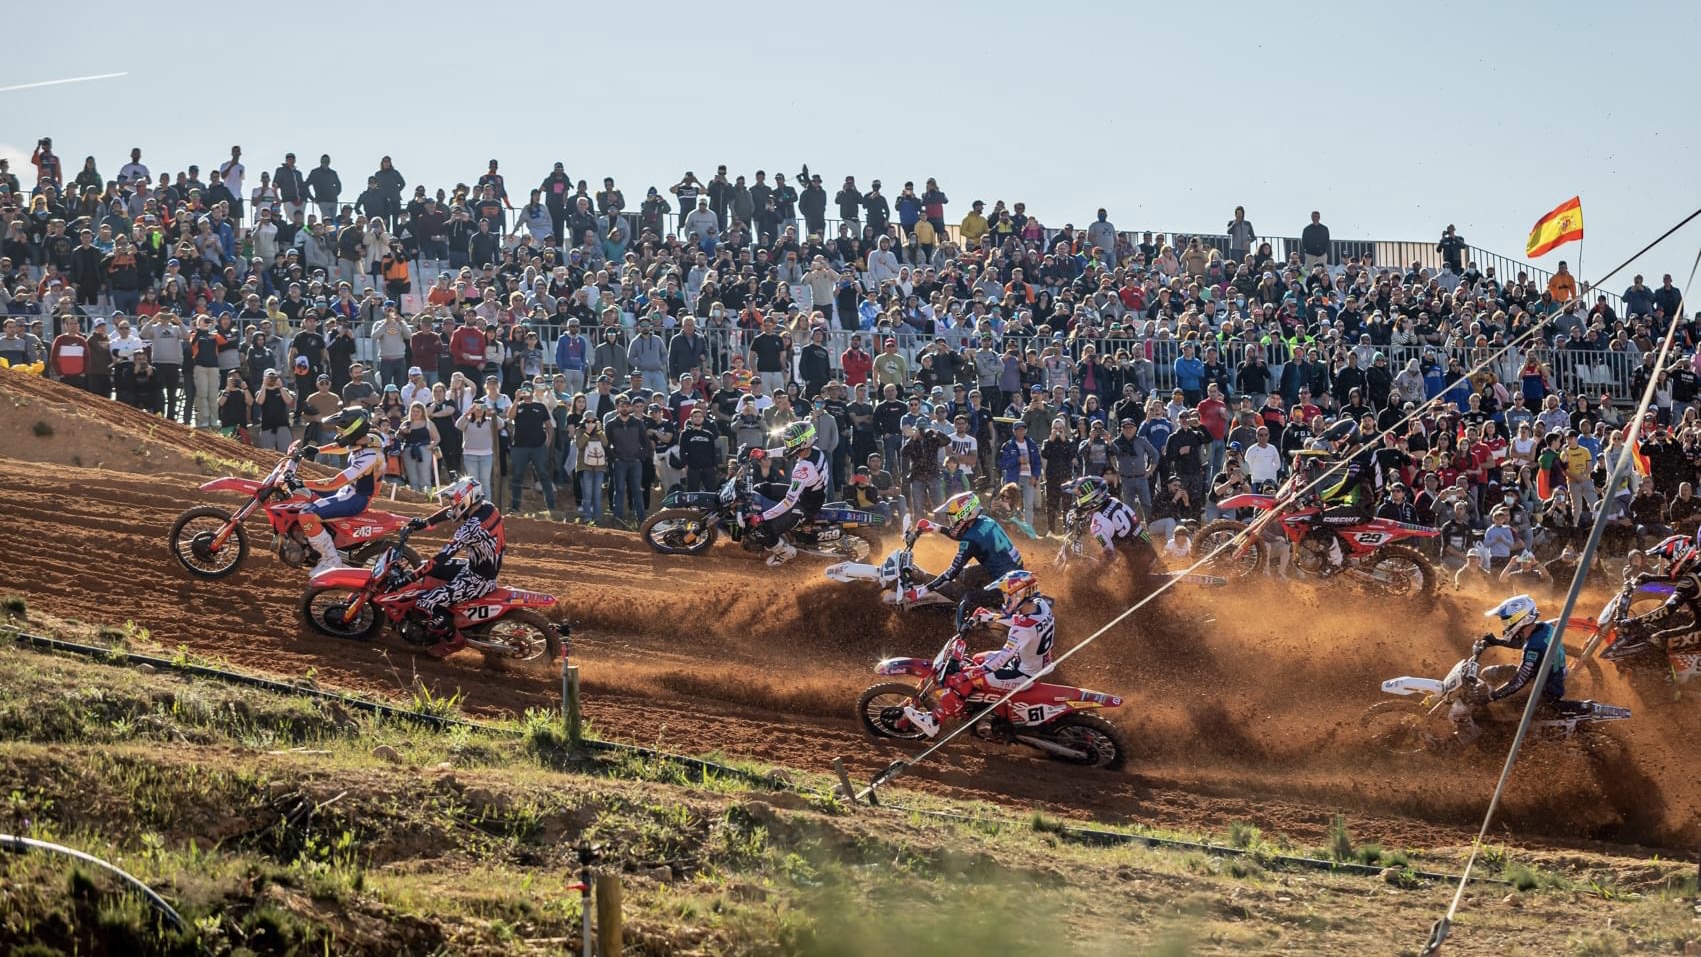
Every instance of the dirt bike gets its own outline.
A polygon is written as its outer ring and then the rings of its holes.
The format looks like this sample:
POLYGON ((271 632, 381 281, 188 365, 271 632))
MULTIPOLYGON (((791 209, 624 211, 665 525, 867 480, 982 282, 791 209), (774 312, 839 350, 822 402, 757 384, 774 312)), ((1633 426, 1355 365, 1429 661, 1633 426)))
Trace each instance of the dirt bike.
POLYGON ((938 528, 933 522, 923 519, 911 525, 906 517, 901 544, 878 566, 858 561, 842 562, 828 567, 824 574, 828 579, 843 583, 876 582, 880 590, 882 602, 902 610, 926 607, 954 609, 958 600, 941 591, 926 591, 916 594, 914 589, 935 577, 917 569, 913 561, 913 549, 921 533, 938 528))
MULTIPOLYGON (((970 732, 981 740, 1032 747, 1052 759, 1085 767, 1121 770, 1128 760, 1128 747, 1117 727, 1090 711, 1122 706, 1122 697, 1066 686, 1037 682, 1001 705, 991 707, 1007 693, 993 688, 978 689, 969 695, 963 720, 974 722, 970 732)), ((905 705, 926 709, 936 708, 945 680, 984 658, 985 654, 969 657, 962 632, 952 636, 933 659, 890 658, 877 663, 876 674, 920 678, 919 684, 892 681, 867 688, 856 701, 856 713, 864 728, 875 737, 903 740, 923 740, 926 735, 903 714, 905 705)))
MULTIPOLYGON (((706 553, 723 531, 749 551, 763 551, 768 543, 745 527, 743 520, 750 511, 770 508, 777 500, 763 494, 756 486, 753 463, 763 449, 743 450, 736 459, 734 471, 718 492, 674 490, 662 498, 661 509, 647 518, 638 531, 651 549, 661 554, 698 556, 706 553)), ((856 562, 865 562, 879 542, 870 530, 886 524, 886 517, 875 512, 853 508, 843 501, 824 504, 813 521, 802 522, 785 534, 788 540, 801 553, 856 562)))
MULTIPOLYGON (((1404 676, 1383 681, 1381 691, 1400 698, 1376 702, 1362 716, 1360 722, 1376 745, 1394 754, 1447 751, 1468 744, 1477 732, 1477 719, 1510 732, 1520 719, 1524 702, 1516 701, 1513 708, 1489 710, 1488 701, 1492 689, 1510 679, 1518 670, 1518 665, 1480 666, 1480 657, 1485 648, 1479 644, 1441 679, 1404 676)), ((1577 740, 1592 749, 1612 746, 1594 726, 1632 717, 1629 709, 1599 702, 1563 700, 1537 711, 1530 731, 1551 740, 1577 740)), ((1527 693, 1541 694, 1539 684, 1527 693)))
MULTIPOLYGON (((199 489, 209 492, 237 492, 249 498, 235 513, 215 506, 196 506, 180 514, 167 533, 170 550, 184 568, 197 578, 218 579, 235 573, 250 549, 243 521, 262 507, 273 532, 272 549, 282 563, 294 567, 313 567, 321 558, 300 528, 300 511, 314 500, 296 476, 305 449, 298 447, 282 458, 266 476, 259 480, 228 476, 203 484, 199 489)), ((370 509, 357 516, 324 520, 344 560, 351 565, 364 565, 386 549, 390 536, 406 525, 407 517, 370 509)), ((409 566, 418 568, 420 557, 410 549, 401 556, 409 566)))
POLYGON ((1305 486, 1297 472, 1276 495, 1238 494, 1217 503, 1223 511, 1249 508, 1259 512, 1249 524, 1223 518, 1205 525, 1195 538, 1194 552, 1205 556, 1247 532, 1214 559, 1211 567, 1232 578, 1248 578, 1271 560, 1265 534, 1278 534, 1292 546, 1292 569, 1312 578, 1341 577, 1394 598, 1425 599, 1434 597, 1439 573, 1427 557, 1402 541, 1438 537, 1439 531, 1429 527, 1375 518, 1336 524, 1326 517, 1316 526, 1310 520, 1324 511, 1318 504, 1296 509, 1282 504, 1305 486), (1342 545, 1342 562, 1338 572, 1330 572, 1329 541, 1312 533, 1318 526, 1326 530, 1342 545))
MULTIPOLYGON (((1064 540, 1053 560, 1053 567, 1061 569, 1073 566, 1090 566, 1109 560, 1097 556, 1100 551, 1098 544, 1086 540, 1089 523, 1077 521, 1073 514, 1067 514, 1064 520, 1064 540)), ((1178 579, 1178 583, 1209 587, 1223 587, 1229 583, 1225 576, 1182 572, 1152 571, 1147 575, 1153 588, 1169 579, 1178 579)), ((1158 552, 1154 545, 1154 556, 1158 552)))
MULTIPOLYGON (((1672 700, 1689 684, 1701 677, 1701 647, 1661 648, 1658 644, 1626 635, 1626 623, 1637 614, 1652 611, 1654 606, 1670 597, 1674 586, 1664 581, 1639 582, 1633 579, 1608 601, 1596 618, 1571 618, 1568 627, 1590 635, 1572 669, 1584 668, 1598 674, 1601 661, 1609 662, 1650 704, 1672 700)), ((1692 616, 1680 611, 1677 617, 1661 623, 1662 628, 1678 626, 1688 619, 1694 625, 1692 616)))
MULTIPOLYGON (((411 530, 405 526, 370 569, 352 568, 331 569, 313 576, 299 608, 309 627, 331 637, 369 641, 388 620, 408 644, 428 648, 440 640, 429 634, 426 622, 414 607, 422 593, 441 584, 402 562, 411 530)), ((552 595, 498 586, 486 595, 451 606, 453 630, 466 639, 466 645, 491 657, 523 661, 541 658, 551 661, 561 657, 567 637, 565 625, 559 627, 539 612, 557 605, 552 595)))

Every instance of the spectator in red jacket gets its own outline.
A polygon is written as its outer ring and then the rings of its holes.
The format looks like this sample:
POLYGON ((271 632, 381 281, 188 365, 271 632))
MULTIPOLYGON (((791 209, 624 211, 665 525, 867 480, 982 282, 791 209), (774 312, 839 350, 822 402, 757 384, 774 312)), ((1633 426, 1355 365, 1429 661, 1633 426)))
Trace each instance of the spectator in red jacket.
POLYGON ((862 336, 854 333, 850 339, 850 346, 841 354, 841 365, 846 386, 852 388, 867 382, 872 370, 872 356, 862 348, 862 336))
POLYGON ((71 315, 61 316, 62 332, 54 338, 51 345, 48 365, 51 376, 79 388, 86 388, 89 350, 87 339, 81 335, 77 318, 71 315))
POLYGON ((481 381, 485 359, 486 336, 483 331, 484 319, 475 317, 470 324, 462 324, 450 334, 449 343, 451 359, 455 371, 461 372, 469 381, 481 381))

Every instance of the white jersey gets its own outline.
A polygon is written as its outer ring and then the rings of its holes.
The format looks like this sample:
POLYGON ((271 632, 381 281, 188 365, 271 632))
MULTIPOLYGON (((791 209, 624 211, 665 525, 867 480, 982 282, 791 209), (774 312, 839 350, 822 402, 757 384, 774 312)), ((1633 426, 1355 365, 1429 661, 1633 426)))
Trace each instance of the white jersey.
POLYGON ((1040 595, 1027 604, 1028 610, 1000 618, 999 622, 1009 628, 1005 644, 981 662, 988 673, 1004 672, 1004 677, 1012 677, 1012 671, 1024 678, 1039 677, 1051 665, 1055 634, 1055 621, 1049 599, 1040 595))
POLYGON ((1119 543, 1137 537, 1141 531, 1141 523, 1136 512, 1121 500, 1111 499, 1091 514, 1088 532, 1091 538, 1098 543, 1107 556, 1114 553, 1119 543))
MULTIPOLYGON (((824 500, 828 480, 826 456, 818 449, 811 447, 791 465, 791 481, 784 498, 762 513, 762 521, 770 521, 784 514, 796 506, 805 495, 814 493, 824 500)), ((784 449, 768 451, 770 457, 784 454, 784 449)))

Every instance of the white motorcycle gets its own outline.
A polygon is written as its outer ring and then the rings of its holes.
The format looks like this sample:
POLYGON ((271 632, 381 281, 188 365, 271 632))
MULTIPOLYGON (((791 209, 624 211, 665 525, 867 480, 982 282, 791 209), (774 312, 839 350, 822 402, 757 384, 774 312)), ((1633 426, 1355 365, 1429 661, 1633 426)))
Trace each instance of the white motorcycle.
POLYGON ((933 522, 923 519, 912 526, 906 517, 901 546, 895 550, 879 565, 855 562, 845 562, 832 565, 824 571, 828 579, 842 583, 873 582, 879 586, 882 602, 902 610, 933 606, 954 610, 958 599, 938 591, 928 590, 920 586, 934 577, 916 569, 913 562, 913 549, 920 534, 938 528, 933 522))
MULTIPOLYGON (((1481 649, 1473 649, 1472 654, 1457 662, 1443 679, 1406 676, 1388 679, 1380 685, 1383 692, 1400 698, 1380 701, 1366 710, 1360 722, 1377 746, 1396 754, 1438 751, 1469 743, 1483 732, 1478 722, 1503 727, 1509 733, 1516 725, 1523 706, 1498 712, 1487 708, 1492 689, 1510 679, 1518 670, 1516 665, 1480 666, 1481 649)), ((1629 709, 1599 702, 1562 700, 1551 708, 1538 712, 1530 727, 1533 733, 1555 740, 1579 740, 1591 750, 1611 740, 1593 726, 1632 717, 1629 709)), ((1528 693, 1540 694, 1539 684, 1528 693)))

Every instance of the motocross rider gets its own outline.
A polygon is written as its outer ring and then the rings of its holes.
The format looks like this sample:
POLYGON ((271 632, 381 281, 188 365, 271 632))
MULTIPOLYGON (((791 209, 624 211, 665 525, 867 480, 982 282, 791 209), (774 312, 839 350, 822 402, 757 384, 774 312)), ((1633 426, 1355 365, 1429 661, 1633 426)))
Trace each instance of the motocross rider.
MULTIPOLYGON (((329 479, 306 481, 303 485, 314 495, 315 501, 303 508, 299 515, 300 527, 309 544, 320 555, 313 574, 343 566, 332 534, 323 524, 324 520, 357 516, 366 510, 370 498, 376 491, 385 469, 382 436, 371 432, 369 415, 364 408, 351 408, 338 413, 323 424, 331 431, 337 446, 349 453, 348 466, 329 479)), ((326 449, 309 445, 301 447, 302 453, 311 454, 326 449)))
POLYGON ((1080 553, 1093 548, 1088 540, 1097 545, 1097 556, 1108 561, 1122 554, 1142 577, 1158 559, 1144 526, 1135 510, 1111 495, 1107 484, 1098 477, 1088 476, 1077 480, 1073 486, 1074 504, 1069 515, 1070 527, 1085 533, 1085 537, 1077 536, 1074 547, 1080 553))
POLYGON ((428 517, 410 519, 408 529, 422 530, 445 521, 460 522, 451 539, 421 571, 419 575, 443 583, 420 594, 414 607, 427 618, 427 634, 438 641, 429 650, 434 657, 445 657, 465 646, 465 637, 453 627, 452 609, 455 604, 484 596, 495 588, 505 546, 504 518, 495 504, 487 500, 480 484, 473 477, 463 477, 435 492, 444 507, 428 517), (465 555, 465 560, 452 559, 457 552, 465 555))
POLYGON ((1004 574, 989 588, 1002 599, 998 609, 982 608, 973 613, 975 618, 1008 627, 1006 643, 999 650, 974 656, 975 663, 945 678, 937 709, 930 711, 905 706, 904 712, 909 721, 930 738, 938 736, 941 720, 956 717, 964 711, 969 694, 982 689, 1012 690, 1032 678, 1041 677, 1051 669, 1055 634, 1055 622, 1050 599, 1040 595, 1037 577, 1028 571, 1017 569, 1004 574))
POLYGON ((956 626, 961 631, 970 612, 977 608, 990 607, 1000 599, 996 590, 987 587, 989 583, 1023 567, 1021 555, 1002 528, 991 516, 985 514, 978 496, 972 492, 962 492, 953 496, 944 503, 945 524, 940 530, 949 538, 960 543, 958 551, 948 568, 927 584, 910 589, 905 596, 906 602, 913 602, 963 576, 960 585, 962 592, 956 614, 956 626), (965 570, 971 559, 980 562, 975 568, 965 570))
MULTIPOLYGON (((1476 702, 1484 705, 1510 699, 1531 688, 1542 659, 1554 637, 1554 629, 1550 623, 1542 621, 1535 601, 1529 595, 1519 595, 1508 599, 1486 613, 1484 617, 1497 618, 1504 624, 1501 639, 1486 634, 1473 645, 1472 656, 1479 656, 1486 647, 1495 646, 1522 650, 1522 659, 1517 670, 1509 680, 1489 692, 1486 699, 1476 702)), ((1549 671, 1541 686, 1541 709, 1563 713, 1574 704, 1563 699, 1566 667, 1564 649, 1561 645, 1555 648, 1549 671)), ((1474 721, 1466 714, 1461 721, 1461 737, 1468 740, 1478 734, 1474 721)))
POLYGON ((795 557, 798 551, 784 536, 803 521, 813 521, 826 499, 830 463, 825 453, 815 447, 816 429, 811 421, 797 421, 786 426, 782 434, 783 446, 771 450, 753 449, 748 453, 755 458, 784 456, 789 466, 791 480, 784 497, 764 511, 750 511, 744 520, 750 529, 766 526, 765 532, 773 538, 766 561, 769 566, 777 566, 795 557))
MULTIPOLYGON (((1641 573, 1633 577, 1636 586, 1656 581, 1669 583, 1674 590, 1660 607, 1625 621, 1619 633, 1636 644, 1649 643, 1665 649, 1672 639, 1694 633, 1701 624, 1701 545, 1687 535, 1672 535, 1647 551, 1648 557, 1663 559, 1666 564, 1664 574, 1641 573), (1677 627, 1655 630, 1655 626, 1669 618, 1686 606, 1692 615, 1688 622, 1677 627)), ((1633 644, 1627 643, 1623 650, 1628 650, 1633 644)))
POLYGON ((1329 455, 1318 455, 1312 450, 1302 451, 1295 456, 1295 469, 1300 475, 1306 495, 1315 496, 1321 511, 1306 519, 1313 527, 1306 537, 1324 548, 1327 562, 1322 574, 1331 576, 1342 568, 1345 557, 1338 535, 1331 526, 1347 526, 1360 524, 1372 518, 1374 496, 1365 488, 1374 478, 1374 449, 1368 442, 1355 453, 1350 450, 1359 434, 1357 425, 1348 418, 1331 426, 1319 436, 1319 441, 1327 445, 1329 455))

